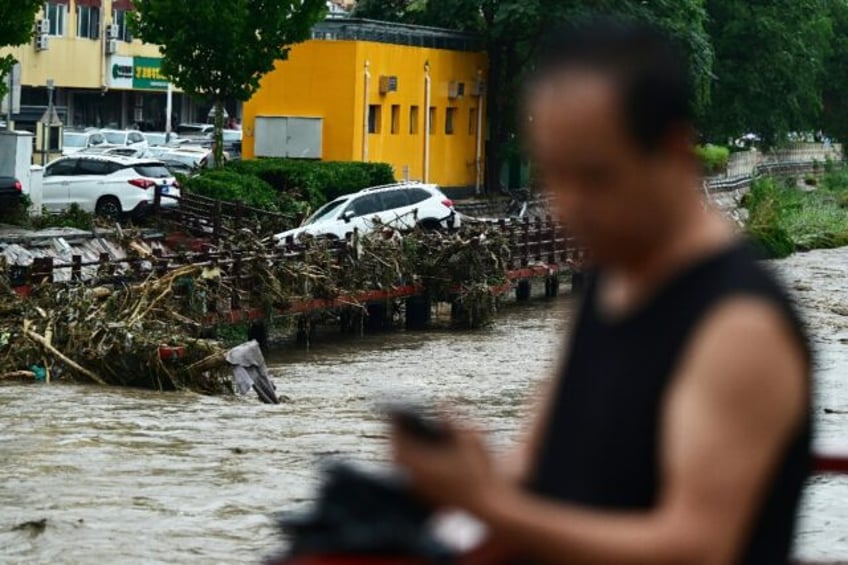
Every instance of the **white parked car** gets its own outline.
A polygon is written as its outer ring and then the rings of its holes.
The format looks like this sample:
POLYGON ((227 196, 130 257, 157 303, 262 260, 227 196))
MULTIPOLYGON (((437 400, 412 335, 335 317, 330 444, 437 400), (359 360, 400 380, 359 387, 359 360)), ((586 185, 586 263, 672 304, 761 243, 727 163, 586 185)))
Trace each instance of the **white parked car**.
MULTIPOLYGON (((149 210, 154 201, 156 186, 162 187, 162 195, 180 197, 180 187, 176 180, 160 161, 117 156, 79 154, 58 159, 48 164, 44 170, 43 191, 43 204, 49 212, 58 212, 66 209, 74 202, 83 210, 116 220, 127 214, 136 216, 142 215, 149 210)), ((162 206, 177 206, 177 201, 169 198, 162 198, 162 206)))
POLYGON ((182 143, 187 143, 188 141, 181 138, 175 133, 171 133, 170 137, 164 132, 145 132, 143 135, 147 141, 150 147, 178 146, 182 143))
POLYGON ((115 130, 105 129, 100 131, 110 145, 124 146, 147 149, 149 145, 147 140, 141 132, 133 130, 115 130))
POLYGON ((107 141, 104 135, 98 131, 66 131, 63 132, 63 150, 62 152, 64 156, 70 155, 86 149, 107 145, 107 141))
POLYGON ((114 156, 130 157, 139 159, 144 158, 155 158, 150 149, 131 147, 133 146, 121 146, 103 145, 82 150, 76 155, 91 155, 114 156))
POLYGON ((370 188, 354 194, 342 196, 320 208, 298 228, 275 235, 274 239, 281 247, 289 237, 297 239, 305 235, 343 239, 348 233, 358 229, 360 233, 371 231, 377 226, 387 226, 402 230, 411 229, 418 226, 428 229, 459 227, 460 219, 454 208, 454 204, 436 185, 416 183, 400 183, 392 185, 370 188))

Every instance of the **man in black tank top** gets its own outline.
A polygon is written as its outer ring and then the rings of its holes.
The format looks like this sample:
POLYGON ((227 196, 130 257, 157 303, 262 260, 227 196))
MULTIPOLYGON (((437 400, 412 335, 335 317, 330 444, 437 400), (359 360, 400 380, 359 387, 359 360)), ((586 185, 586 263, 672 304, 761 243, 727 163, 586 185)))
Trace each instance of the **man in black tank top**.
POLYGON ((557 376, 536 415, 513 473, 494 466, 478 433, 454 422, 447 440, 426 443, 397 428, 393 433, 396 462, 408 469, 418 493, 439 505, 467 510, 487 525, 491 541, 478 556, 480 562, 531 561, 574 563, 657 564, 785 563, 789 559, 799 495, 807 472, 810 435, 810 354, 800 323, 785 293, 728 225, 700 200, 699 164, 693 150, 694 134, 688 70, 665 37, 650 29, 600 24, 566 33, 545 52, 527 95, 527 135, 540 179, 555 196, 561 218, 585 244, 595 264, 557 376))

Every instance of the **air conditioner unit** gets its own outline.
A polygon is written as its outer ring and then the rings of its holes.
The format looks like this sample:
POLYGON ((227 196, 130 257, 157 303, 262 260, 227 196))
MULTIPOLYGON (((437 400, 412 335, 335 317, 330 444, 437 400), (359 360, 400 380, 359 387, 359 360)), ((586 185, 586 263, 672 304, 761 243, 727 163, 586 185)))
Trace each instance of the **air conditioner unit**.
POLYGON ((396 92, 398 89, 398 76, 380 76, 380 94, 386 94, 390 92, 396 92))
POLYGON ((465 93, 465 82, 451 81, 449 85, 449 90, 448 97, 451 99, 456 99, 464 97, 465 93))
POLYGON ((50 19, 41 19, 36 21, 35 32, 36 35, 43 35, 49 33, 50 25, 50 19))
POLYGON ((110 24, 105 26, 105 32, 107 40, 113 40, 118 38, 119 30, 119 26, 116 24, 110 24))
POLYGON ((107 39, 105 42, 105 53, 108 55, 112 55, 116 53, 118 47, 118 43, 116 39, 107 39))
POLYGON ((35 41, 35 47, 37 51, 43 51, 48 50, 49 46, 49 36, 46 34, 41 34, 36 36, 35 41))
POLYGON ((486 91, 485 84, 484 80, 475 80, 472 86, 472 90, 471 94, 474 96, 479 97, 484 95, 486 91))

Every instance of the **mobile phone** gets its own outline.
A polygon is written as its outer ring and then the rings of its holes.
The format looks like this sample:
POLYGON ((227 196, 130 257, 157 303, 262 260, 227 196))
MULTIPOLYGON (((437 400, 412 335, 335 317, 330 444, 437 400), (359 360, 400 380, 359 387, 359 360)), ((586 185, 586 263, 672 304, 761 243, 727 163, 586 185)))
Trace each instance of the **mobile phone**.
POLYGON ((406 404, 408 405, 395 405, 389 406, 384 410, 391 422, 403 432, 420 440, 435 443, 447 442, 451 436, 449 429, 434 416, 431 410, 422 407, 406 404))

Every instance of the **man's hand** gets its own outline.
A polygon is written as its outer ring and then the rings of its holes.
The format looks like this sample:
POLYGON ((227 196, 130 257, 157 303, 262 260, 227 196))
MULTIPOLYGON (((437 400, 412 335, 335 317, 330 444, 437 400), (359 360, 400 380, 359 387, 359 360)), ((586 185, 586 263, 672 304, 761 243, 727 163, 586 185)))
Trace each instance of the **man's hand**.
POLYGON ((492 492, 496 491, 503 480, 497 475, 483 439, 478 432, 460 427, 452 423, 445 423, 450 435, 446 441, 436 442, 421 441, 395 426, 391 435, 395 462, 409 472, 415 491, 430 502, 440 507, 461 508, 474 512, 492 492))

